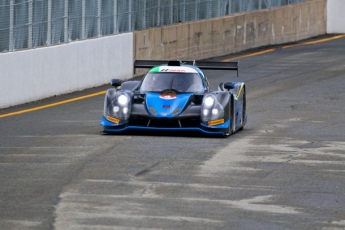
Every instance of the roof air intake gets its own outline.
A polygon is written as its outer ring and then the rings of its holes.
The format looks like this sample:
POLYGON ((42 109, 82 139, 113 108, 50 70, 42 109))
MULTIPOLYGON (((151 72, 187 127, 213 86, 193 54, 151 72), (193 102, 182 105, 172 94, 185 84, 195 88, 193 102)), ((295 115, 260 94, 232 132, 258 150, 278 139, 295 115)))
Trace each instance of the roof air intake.
POLYGON ((178 60, 172 60, 168 61, 168 66, 181 66, 181 62, 178 60))

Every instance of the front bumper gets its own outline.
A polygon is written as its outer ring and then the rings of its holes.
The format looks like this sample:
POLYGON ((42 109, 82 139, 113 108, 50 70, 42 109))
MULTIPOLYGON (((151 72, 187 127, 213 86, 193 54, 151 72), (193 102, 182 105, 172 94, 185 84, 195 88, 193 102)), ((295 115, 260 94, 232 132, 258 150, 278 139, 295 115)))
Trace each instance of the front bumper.
POLYGON ((222 124, 213 126, 208 126, 204 124, 200 123, 201 124, 197 127, 162 127, 140 126, 131 126, 128 122, 126 123, 118 124, 108 121, 103 115, 102 120, 100 125, 103 126, 103 132, 106 133, 123 133, 127 131, 146 131, 144 130, 148 131, 171 132, 197 132, 202 133, 208 135, 224 135, 228 131, 228 127, 230 123, 230 119, 229 119, 222 124))

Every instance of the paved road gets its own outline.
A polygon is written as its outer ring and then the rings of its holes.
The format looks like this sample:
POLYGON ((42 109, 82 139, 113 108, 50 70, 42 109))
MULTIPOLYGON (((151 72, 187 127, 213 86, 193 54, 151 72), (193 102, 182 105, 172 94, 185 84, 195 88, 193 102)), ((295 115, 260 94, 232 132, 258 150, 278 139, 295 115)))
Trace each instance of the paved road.
MULTIPOLYGON (((0 229, 324 229, 345 229, 345 37, 327 42, 283 48, 276 47, 274 51, 255 56, 240 58, 240 80, 246 82, 248 121, 245 129, 227 138, 211 138, 199 136, 146 134, 113 136, 100 134, 99 122, 102 114, 103 99, 102 95, 31 112, 0 118, 0 229)), ((104 90, 107 86, 6 109, 0 110, 0 115, 48 104, 104 90)), ((214 90, 220 81, 232 80, 236 73, 219 72, 208 72, 214 90)), ((221 60, 232 58, 230 56, 214 59, 221 60)))

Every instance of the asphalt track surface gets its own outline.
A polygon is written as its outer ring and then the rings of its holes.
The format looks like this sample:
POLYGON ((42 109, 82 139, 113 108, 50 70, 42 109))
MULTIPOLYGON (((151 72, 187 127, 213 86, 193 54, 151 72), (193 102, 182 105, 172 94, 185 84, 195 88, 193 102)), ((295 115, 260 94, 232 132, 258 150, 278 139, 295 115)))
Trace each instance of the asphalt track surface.
POLYGON ((245 129, 227 138, 213 138, 187 133, 170 134, 148 133, 117 135, 102 135, 99 125, 103 109, 103 92, 108 86, 101 87, 6 109, 0 110, 0 229, 318 229, 345 229, 345 36, 340 38, 314 43, 325 37, 310 40, 306 43, 267 48, 219 58, 213 60, 229 60, 233 58, 240 60, 240 79, 235 79, 236 73, 223 71, 207 71, 213 90, 222 81, 237 80, 246 82, 248 122, 245 129), (85 98, 79 97, 94 94, 85 98))

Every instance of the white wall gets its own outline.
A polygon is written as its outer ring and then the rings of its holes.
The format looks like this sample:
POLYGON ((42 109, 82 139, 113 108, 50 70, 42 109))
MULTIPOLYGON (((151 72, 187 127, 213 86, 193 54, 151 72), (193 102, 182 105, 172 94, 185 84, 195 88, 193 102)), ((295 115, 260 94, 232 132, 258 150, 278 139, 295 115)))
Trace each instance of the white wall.
POLYGON ((345 33, 345 0, 328 0, 327 3, 327 32, 328 34, 337 33, 345 33))
POLYGON ((127 33, 118 35, 70 43, 43 48, 0 54, 0 108, 4 108, 49 97, 56 95, 68 93, 109 83, 111 78, 117 78, 124 79, 133 77, 133 33, 127 33))

